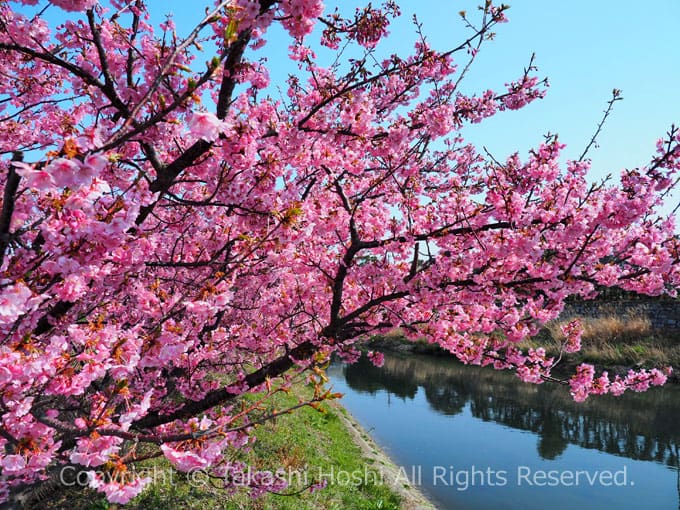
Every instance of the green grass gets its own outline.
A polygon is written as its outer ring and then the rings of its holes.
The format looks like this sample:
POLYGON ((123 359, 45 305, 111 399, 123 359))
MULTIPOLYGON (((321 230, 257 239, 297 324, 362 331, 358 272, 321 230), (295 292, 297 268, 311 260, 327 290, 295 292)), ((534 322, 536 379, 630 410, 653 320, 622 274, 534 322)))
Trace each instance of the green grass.
MULTIPOLYGON (((327 487, 312 493, 305 489, 306 483, 289 487, 285 492, 294 492, 303 489, 299 494, 286 496, 270 494, 254 499, 244 491, 229 494, 224 489, 192 483, 182 474, 172 470, 164 458, 148 461, 138 467, 167 475, 154 477, 159 481, 122 508, 138 510, 235 510, 239 509, 266 510, 314 510, 318 509, 337 510, 351 509, 360 510, 397 510, 400 504, 400 497, 391 491, 387 485, 381 483, 375 467, 365 459, 338 415, 344 409, 324 403, 325 413, 306 407, 259 426, 255 433, 257 440, 250 451, 240 455, 241 459, 251 464, 254 469, 274 469, 281 468, 301 473, 297 481, 313 483, 320 473, 328 478, 330 473, 362 473, 361 479, 341 479, 341 483, 328 483, 327 487), (303 480, 302 473, 307 473, 309 479, 303 480), (362 476, 365 471, 375 475, 362 476)), ((119 507, 107 504, 101 495, 90 490, 63 495, 60 502, 55 501, 48 508, 67 508, 71 510, 111 510, 119 507)), ((277 393, 269 404, 272 408, 282 409, 298 403, 298 395, 277 393)), ((308 388, 297 386, 294 393, 311 396, 308 388)))

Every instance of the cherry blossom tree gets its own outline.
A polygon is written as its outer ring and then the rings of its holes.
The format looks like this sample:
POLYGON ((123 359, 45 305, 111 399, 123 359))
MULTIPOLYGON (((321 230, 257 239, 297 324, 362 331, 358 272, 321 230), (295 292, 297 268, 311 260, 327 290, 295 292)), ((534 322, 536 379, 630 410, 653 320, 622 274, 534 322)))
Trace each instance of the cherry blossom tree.
MULTIPOLYGON (((654 212, 674 184, 680 164, 680 133, 671 128, 645 167, 623 172, 619 183, 587 181, 588 159, 560 162, 561 143, 553 135, 524 158, 514 153, 501 162, 463 140, 460 129, 503 111, 521 108, 546 92, 532 63, 502 90, 464 95, 459 82, 496 24, 505 21, 505 6, 486 3, 475 20, 465 19, 469 37, 447 52, 434 51, 421 36, 410 54, 378 58, 375 50, 400 8, 393 2, 358 8, 355 13, 325 12, 321 0, 226 0, 207 6, 205 17, 190 31, 176 28, 170 18, 155 27, 143 0, 0 1, 0 331, 0 499, 49 479, 64 465, 89 471, 90 484, 114 502, 127 502, 149 481, 122 474, 148 456, 163 455, 179 470, 202 468, 231 485, 249 466, 230 460, 252 441, 252 426, 277 414, 261 412, 262 402, 304 377, 315 385, 314 397, 296 408, 338 396, 325 389, 323 368, 334 352, 351 362, 362 338, 399 327, 412 338, 427 337, 465 362, 513 370, 526 382, 552 381, 555 362, 541 348, 522 353, 515 345, 558 315, 567 296, 595 297, 597 286, 613 286, 648 294, 674 293, 679 281, 679 244, 672 218, 654 212), (278 24, 287 31, 291 74, 278 96, 270 86, 267 68, 253 53, 266 45, 269 28, 278 24), (329 64, 315 56, 320 45, 336 50, 338 58, 329 64), (66 22, 50 27, 45 17, 60 8, 66 22), (259 399, 244 401, 242 395, 256 392, 259 399)), ((643 370, 613 377, 582 364, 566 383, 579 401, 591 394, 641 391, 665 381, 667 370, 643 370)), ((263 471, 249 477, 252 493, 281 489, 282 482, 263 471)), ((579 350, 580 325, 565 326, 565 352, 579 350)), ((379 365, 380 353, 369 355, 379 365)))

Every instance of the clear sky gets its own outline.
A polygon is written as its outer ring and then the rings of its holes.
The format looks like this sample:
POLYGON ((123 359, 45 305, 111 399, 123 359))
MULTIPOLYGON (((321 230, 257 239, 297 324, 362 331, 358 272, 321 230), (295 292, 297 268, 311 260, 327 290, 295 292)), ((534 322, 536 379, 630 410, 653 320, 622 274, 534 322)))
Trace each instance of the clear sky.
MULTIPOLYGON (((601 148, 590 152, 594 173, 601 175, 644 164, 652 154, 656 139, 664 135, 672 123, 680 124, 680 54, 677 37, 680 20, 680 0, 577 0, 561 1, 509 0, 508 23, 496 26, 496 38, 484 46, 463 85, 465 91, 482 91, 487 88, 501 88, 506 82, 518 78, 534 52, 540 76, 547 76, 550 84, 547 96, 521 110, 500 114, 466 131, 472 140, 487 147, 500 158, 515 151, 523 152, 541 142, 543 133, 558 132, 562 141, 568 144, 567 156, 578 157, 594 133, 613 88, 622 89, 624 101, 618 102, 599 139, 601 148)), ((412 32, 411 13, 417 14, 432 45, 440 49, 454 46, 464 39, 466 33, 457 13, 464 8, 471 17, 479 1, 457 0, 430 0, 426 2, 402 1, 403 17, 393 28, 389 45, 407 51, 412 32)))
MULTIPOLYGON (((516 151, 523 153, 540 143, 545 132, 559 133, 561 142, 568 144, 566 157, 578 157, 594 133, 613 88, 622 89, 624 101, 618 102, 599 139, 600 147, 588 153, 593 163, 593 178, 645 164, 653 154, 655 141, 664 135, 672 123, 680 124, 680 56, 677 35, 680 24, 680 0, 551 0, 506 0, 511 8, 506 12, 511 22, 496 26, 496 39, 485 45, 463 85, 465 92, 502 89, 504 83, 518 78, 534 52, 540 76, 548 77, 550 84, 547 97, 519 111, 505 112, 465 131, 467 138, 481 146, 486 146, 499 160, 516 151)), ((414 12, 418 15, 432 46, 443 50, 458 45, 468 35, 457 12, 465 9, 474 20, 476 6, 484 0, 399 0, 403 15, 392 27, 391 36, 380 48, 384 54, 396 52, 404 56, 410 52, 415 35, 411 19, 414 12)), ((157 12, 172 12, 180 35, 189 33, 192 23, 200 19, 208 2, 197 0, 149 0, 150 7, 157 12)), ((268 38, 271 43, 266 50, 274 83, 283 80, 291 69, 286 57, 289 40, 275 30, 268 38)), ((340 4, 345 11, 366 3, 347 0, 327 0, 329 8, 340 4)))
MULTIPOLYGON (((680 56, 676 36, 680 19, 680 0, 656 0, 645 2, 630 0, 578 0, 560 1, 510 0, 509 23, 497 27, 497 39, 484 47, 465 84, 471 90, 500 86, 520 73, 534 51, 540 75, 548 77, 551 85, 545 98, 530 105, 521 111, 501 114, 479 125, 479 129, 470 130, 470 135, 500 156, 519 150, 523 151, 540 142, 542 134, 548 131, 559 133, 561 141, 568 144, 567 156, 578 157, 594 132, 613 88, 622 89, 624 101, 618 102, 599 139, 600 148, 590 152, 594 173, 601 175, 644 164, 653 152, 656 138, 663 136, 672 123, 680 124, 680 56)), ((444 45, 447 39, 460 39, 461 27, 444 14, 450 7, 474 2, 436 0, 422 3, 428 5, 420 15, 435 46, 444 45)))

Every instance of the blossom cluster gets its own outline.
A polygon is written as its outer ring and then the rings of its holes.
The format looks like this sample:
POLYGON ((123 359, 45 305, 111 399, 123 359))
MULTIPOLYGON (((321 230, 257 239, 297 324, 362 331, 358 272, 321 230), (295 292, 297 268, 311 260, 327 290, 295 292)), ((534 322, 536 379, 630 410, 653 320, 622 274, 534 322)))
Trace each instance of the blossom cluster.
MULTIPOLYGON (((503 161, 492 159, 462 137, 463 127, 542 98, 546 87, 532 66, 504 89, 465 93, 458 84, 470 44, 454 52, 436 51, 420 38, 410 55, 392 55, 380 60, 372 50, 387 36, 389 20, 399 12, 395 2, 325 16, 320 0, 215 2, 195 30, 182 39, 170 19, 156 27, 145 2, 51 1, 70 15, 56 28, 43 15, 26 16, 25 1, 0 3, 0 155, 0 182, 4 199, 0 220, 0 499, 8 499, 18 487, 40 483, 55 466, 74 464, 90 471, 90 485, 115 503, 126 503, 150 481, 124 475, 146 446, 181 471, 201 469, 225 481, 225 490, 234 490, 251 466, 223 461, 252 444, 255 424, 278 415, 264 412, 267 398, 305 378, 315 389, 307 406, 338 396, 326 388, 323 368, 333 352, 350 362, 359 358, 358 340, 399 328, 413 339, 425 337, 467 363, 513 370, 527 383, 549 381, 556 361, 541 347, 522 352, 516 345, 559 315, 567 297, 593 298, 602 285, 653 295, 674 294, 680 282, 680 247, 673 220, 655 212, 680 170, 680 135, 675 130, 659 143, 649 165, 623 173, 620 185, 587 181, 588 161, 561 162, 562 143, 551 137, 524 156, 515 153, 503 161), (270 93, 267 66, 257 53, 274 23, 289 35, 292 60, 298 68, 277 94, 270 93), (347 41, 363 56, 338 65, 318 57, 310 40, 321 18, 323 44, 334 48, 347 41)), ((653 368, 611 378, 583 364, 567 383, 577 401, 594 394, 641 391, 664 382, 670 372, 653 368)), ((486 2, 471 41, 488 41, 491 28, 505 20, 505 7, 486 2)), ((281 481, 262 469, 246 484, 253 494, 282 490, 281 481)), ((564 328, 566 352, 580 349, 581 326, 572 322, 564 328)), ((384 356, 372 351, 370 360, 379 367, 384 356)))

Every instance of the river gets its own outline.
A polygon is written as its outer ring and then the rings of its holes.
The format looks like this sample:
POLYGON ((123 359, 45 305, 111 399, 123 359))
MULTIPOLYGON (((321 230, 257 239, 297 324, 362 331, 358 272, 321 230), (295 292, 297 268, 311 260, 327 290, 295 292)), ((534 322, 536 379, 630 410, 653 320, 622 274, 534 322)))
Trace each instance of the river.
POLYGON ((386 353, 383 367, 377 368, 364 358, 352 365, 333 363, 328 371, 334 390, 345 394, 341 402, 401 468, 404 480, 416 485, 441 509, 530 509, 583 510, 588 508, 607 509, 680 509, 680 484, 678 457, 680 442, 680 387, 670 385, 643 393, 628 393, 620 397, 592 397, 582 404, 573 402, 566 387, 555 384, 528 385, 509 373, 461 365, 449 359, 430 356, 386 353))

